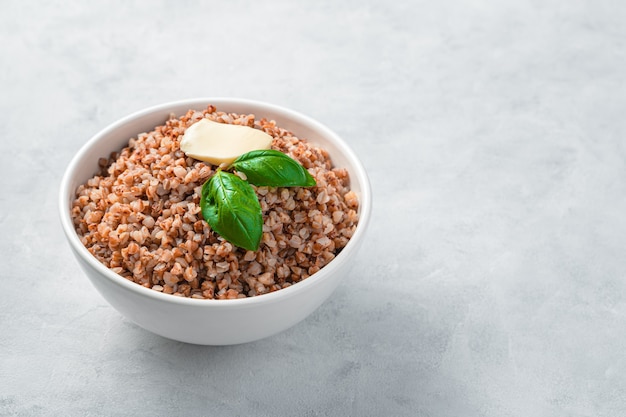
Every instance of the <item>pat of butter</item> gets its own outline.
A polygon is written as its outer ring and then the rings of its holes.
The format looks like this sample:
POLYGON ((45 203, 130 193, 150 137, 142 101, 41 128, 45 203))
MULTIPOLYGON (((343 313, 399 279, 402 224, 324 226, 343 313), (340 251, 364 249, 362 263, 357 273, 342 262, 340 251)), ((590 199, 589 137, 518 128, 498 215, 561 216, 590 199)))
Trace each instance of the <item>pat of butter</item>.
POLYGON ((196 159, 216 165, 232 163, 236 158, 243 154, 254 150, 269 149, 273 138, 263 131, 246 126, 236 125, 214 122, 205 118, 190 126, 186 131, 180 143, 181 150, 187 155, 196 159))

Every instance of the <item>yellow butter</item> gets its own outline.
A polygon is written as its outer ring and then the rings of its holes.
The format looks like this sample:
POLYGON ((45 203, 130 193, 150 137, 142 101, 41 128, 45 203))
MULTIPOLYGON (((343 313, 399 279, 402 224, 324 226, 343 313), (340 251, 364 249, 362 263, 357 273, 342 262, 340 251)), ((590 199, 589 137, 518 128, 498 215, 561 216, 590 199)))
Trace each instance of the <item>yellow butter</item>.
POLYGON ((255 150, 270 149, 273 137, 262 131, 246 126, 236 125, 214 122, 205 118, 189 126, 180 142, 180 149, 187 155, 196 159, 216 165, 232 163, 236 158, 243 154, 255 150))

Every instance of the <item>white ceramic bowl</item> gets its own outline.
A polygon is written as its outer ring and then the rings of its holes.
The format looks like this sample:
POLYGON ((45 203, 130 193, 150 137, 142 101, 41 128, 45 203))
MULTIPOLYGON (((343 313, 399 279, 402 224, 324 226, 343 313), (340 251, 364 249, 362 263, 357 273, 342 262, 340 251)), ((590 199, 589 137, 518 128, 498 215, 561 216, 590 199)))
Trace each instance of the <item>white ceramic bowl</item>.
POLYGON ((358 249, 362 244, 371 213, 371 193, 369 181, 362 164, 342 139, 326 127, 311 118, 282 107, 250 100, 226 98, 200 98, 163 104, 134 113, 110 125, 90 139, 70 162, 61 183, 59 203, 62 226, 75 257, 91 282, 106 300, 124 316, 147 330, 170 339, 196 344, 215 345, 237 344, 261 339, 282 331, 301 321, 322 304, 336 288, 353 263, 358 249), (124 147, 130 138, 164 123, 172 112, 179 117, 191 109, 204 110, 210 103, 220 111, 255 114, 257 118, 265 117, 277 121, 278 125, 328 150, 335 165, 346 168, 350 174, 351 188, 360 198, 359 223, 353 237, 339 255, 317 273, 296 284, 272 293, 243 299, 225 300, 204 300, 179 297, 154 291, 127 280, 110 270, 93 257, 81 243, 74 229, 69 212, 76 188, 98 171, 98 159, 124 147))

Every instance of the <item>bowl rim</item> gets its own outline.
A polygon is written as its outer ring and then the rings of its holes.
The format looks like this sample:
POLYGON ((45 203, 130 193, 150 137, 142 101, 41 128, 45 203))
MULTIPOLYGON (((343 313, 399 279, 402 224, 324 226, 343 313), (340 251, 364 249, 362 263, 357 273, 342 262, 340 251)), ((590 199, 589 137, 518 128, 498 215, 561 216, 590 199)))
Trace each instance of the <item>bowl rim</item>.
POLYGON ((162 103, 133 112, 107 125, 84 143, 72 158, 65 171, 60 184, 58 206, 62 227, 68 241, 75 254, 110 281, 129 290, 138 295, 160 301, 177 304, 216 308, 251 307, 261 303, 265 304, 279 301, 306 290, 331 276, 340 265, 349 261, 349 255, 356 250, 358 245, 362 240, 371 216, 372 205, 371 186, 366 170, 357 156, 344 140, 328 127, 314 119, 299 112, 282 106, 261 101, 234 97, 198 97, 162 103), (212 104, 217 107, 227 105, 237 105, 259 107, 308 126, 331 140, 353 167, 357 178, 351 178, 351 181, 359 181, 361 188, 359 198, 359 221, 352 237, 338 255, 317 272, 293 285, 270 293, 249 297, 233 299, 199 299, 177 296, 156 291, 138 284, 119 275, 96 259, 81 242, 74 228, 68 204, 75 190, 69 188, 75 173, 82 164, 82 160, 92 147, 111 132, 144 116, 169 110, 175 107, 188 106, 190 110, 212 104))

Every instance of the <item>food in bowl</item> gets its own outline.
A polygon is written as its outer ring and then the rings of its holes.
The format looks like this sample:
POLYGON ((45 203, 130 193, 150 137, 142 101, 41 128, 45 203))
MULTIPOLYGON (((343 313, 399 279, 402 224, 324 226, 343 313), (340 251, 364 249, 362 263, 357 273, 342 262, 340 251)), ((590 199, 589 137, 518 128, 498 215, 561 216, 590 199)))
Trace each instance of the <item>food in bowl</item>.
POLYGON ((251 297, 277 291, 304 280, 326 266, 346 245, 354 233, 358 223, 359 200, 351 188, 347 169, 333 165, 328 152, 267 119, 257 119, 255 115, 220 111, 212 104, 202 110, 192 109, 180 117, 171 117, 164 124, 130 139, 126 147, 110 155, 103 155, 99 163, 100 172, 79 186, 71 206, 71 215, 75 229, 83 245, 103 264, 126 279, 156 291, 183 297, 206 299, 230 299, 251 297), (188 156, 179 147, 187 128, 205 119, 215 122, 245 126, 263 131, 272 137, 271 149, 282 152, 301 164, 316 181, 312 187, 276 187, 251 185, 258 199, 262 214, 262 233, 258 250, 248 250, 231 243, 215 231, 203 217, 201 205, 203 185, 223 167, 188 156))

